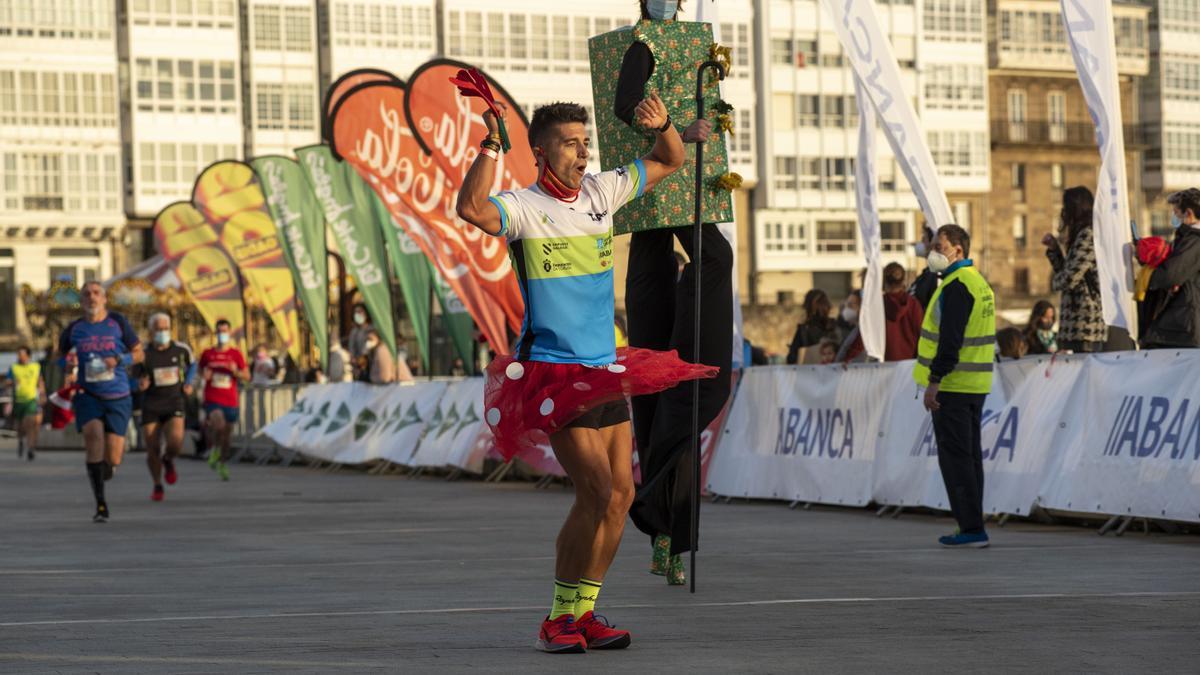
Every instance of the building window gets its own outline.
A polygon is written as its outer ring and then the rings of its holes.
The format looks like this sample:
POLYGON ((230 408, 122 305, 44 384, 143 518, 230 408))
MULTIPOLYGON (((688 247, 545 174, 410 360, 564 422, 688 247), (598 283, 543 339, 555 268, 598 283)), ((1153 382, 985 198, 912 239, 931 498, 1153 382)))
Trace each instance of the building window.
POLYGON ((23 183, 23 209, 28 210, 49 210, 62 211, 64 205, 62 179, 61 154, 25 153, 21 155, 23 183))
POLYGON ((904 252, 907 246, 906 223, 902 221, 880 221, 881 237, 881 252, 904 252))
POLYGON ((1017 214, 1013 216, 1012 229, 1015 247, 1019 250, 1024 250, 1027 245, 1027 216, 1024 214, 1017 214))
POLYGON ((764 251, 775 253, 799 253, 807 250, 807 242, 805 236, 805 227, 802 223, 792 222, 768 222, 763 224, 763 241, 764 251))
POLYGON ((854 160, 846 158, 837 158, 825 157, 823 161, 823 175, 825 179, 825 189, 834 190, 846 190, 853 186, 854 160))
POLYGON ((314 90, 310 86, 299 84, 287 84, 288 128, 299 130, 310 130, 315 128, 315 109, 314 90))
POLYGON ((775 157, 775 169, 774 186, 776 190, 788 190, 793 191, 798 189, 797 180, 797 159, 793 157, 775 157))
POLYGON ((253 8, 254 44, 255 49, 264 50, 282 50, 282 45, 280 25, 281 16, 279 7, 258 5, 253 8))
POLYGON ((979 0, 927 0, 923 14, 923 26, 929 38, 945 41, 983 41, 983 2, 979 0))
POLYGON ((800 172, 799 179, 799 185, 801 189, 818 190, 821 188, 821 158, 800 158, 799 163, 800 172))
POLYGON ((793 59, 792 41, 787 39, 771 39, 771 59, 772 63, 780 65, 793 65, 793 59))
POLYGON ((840 96, 822 96, 821 117, 821 125, 824 127, 842 127, 846 126, 846 101, 844 97, 840 96))
POLYGON ((857 250, 856 231, 856 223, 852 221, 819 221, 817 225, 817 237, 816 248, 818 253, 853 253, 857 250))
POLYGON ((1066 116, 1066 96, 1064 92, 1058 91, 1053 91, 1048 94, 1047 103, 1049 131, 1049 138, 1052 143, 1064 143, 1067 139, 1066 116))
POLYGON ((303 7, 286 7, 285 12, 284 32, 285 36, 285 47, 286 51, 307 52, 312 51, 313 38, 312 31, 312 20, 309 8, 303 7))
POLYGON ((1064 165, 1060 163, 1055 163, 1051 165, 1051 183, 1052 187, 1059 189, 1063 188, 1065 183, 1065 176, 1064 165))
POLYGON ((1029 295, 1030 291, 1029 272, 1028 268, 1022 267, 1014 269, 1013 285, 1014 293, 1021 295, 1029 295))
POLYGON ((972 225, 971 210, 971 206, 969 202, 960 202, 954 203, 954 208, 956 223, 965 229, 970 230, 972 225))
POLYGON ((256 111, 257 115, 256 126, 261 129, 284 129, 283 118, 283 85, 274 83, 257 83, 256 88, 256 111))
POLYGON ((986 77, 984 67, 964 64, 932 64, 927 67, 925 83, 926 104, 932 108, 952 110, 984 110, 986 106, 985 91, 986 77))
POLYGON ((797 124, 801 127, 817 127, 820 123, 820 96, 814 95, 801 94, 796 97, 797 124))
POLYGON ((1009 140, 1014 141, 1024 141, 1027 137, 1027 99, 1025 90, 1014 89, 1008 91, 1007 99, 1008 105, 1009 140))

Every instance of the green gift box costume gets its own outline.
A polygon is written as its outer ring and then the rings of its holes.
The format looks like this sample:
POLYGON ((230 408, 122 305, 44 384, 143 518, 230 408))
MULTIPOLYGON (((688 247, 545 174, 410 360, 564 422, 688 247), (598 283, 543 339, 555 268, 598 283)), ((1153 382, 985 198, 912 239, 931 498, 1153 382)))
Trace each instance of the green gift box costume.
MULTIPOLYGON (((590 38, 589 45, 601 165, 603 170, 615 169, 649 153, 654 144, 653 133, 630 126, 613 114, 617 85, 623 58, 631 43, 642 42, 649 47, 655 62, 653 73, 645 88, 645 94, 658 93, 680 132, 694 120, 697 70, 699 65, 711 59, 710 50, 714 44, 711 23, 644 20, 635 25, 590 38)), ((615 234, 694 224, 695 174, 695 146, 687 143, 684 166, 661 182, 656 187, 616 213, 614 219, 615 234)), ((714 134, 704 147, 702 223, 732 222, 732 202, 730 192, 716 184, 728 171, 727 147, 717 121, 720 99, 719 82, 714 70, 706 70, 704 77, 705 118, 714 124, 714 134)))

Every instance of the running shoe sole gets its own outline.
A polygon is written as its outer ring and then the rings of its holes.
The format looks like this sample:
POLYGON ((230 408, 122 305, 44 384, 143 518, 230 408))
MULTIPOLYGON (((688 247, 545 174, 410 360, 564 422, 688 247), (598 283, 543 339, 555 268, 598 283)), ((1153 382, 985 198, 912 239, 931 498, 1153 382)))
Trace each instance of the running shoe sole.
POLYGON ((542 639, 538 639, 535 646, 538 650, 546 653, 557 654, 568 654, 587 653, 583 645, 577 642, 560 645, 555 645, 542 639))
POLYGON ((981 542, 975 542, 959 544, 950 544, 938 543, 942 548, 953 549, 965 549, 969 548, 974 549, 980 549, 990 547, 990 541, 983 541, 981 542))
POLYGON ((589 643, 587 647, 588 650, 613 650, 624 649, 630 646, 632 641, 629 634, 623 635, 608 639, 608 641, 597 641, 589 643))
POLYGON ((102 524, 107 523, 108 517, 104 515, 98 513, 93 516, 93 523, 102 524))

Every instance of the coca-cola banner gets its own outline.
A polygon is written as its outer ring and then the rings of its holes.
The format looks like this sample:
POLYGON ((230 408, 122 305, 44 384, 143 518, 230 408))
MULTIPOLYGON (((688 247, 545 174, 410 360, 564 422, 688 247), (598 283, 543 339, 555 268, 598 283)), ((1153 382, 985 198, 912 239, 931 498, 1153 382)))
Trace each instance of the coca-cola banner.
MULTIPOLYGON (((449 80, 468 64, 439 59, 420 67, 406 87, 397 80, 369 79, 345 91, 338 99, 327 102, 331 107, 331 145, 334 152, 353 166, 382 198, 391 213, 432 262, 463 303, 496 353, 510 353, 506 329, 518 333, 525 310, 503 239, 488 235, 456 217, 455 204, 465 175, 478 153, 478 141, 487 133, 481 115, 483 104, 462 98, 449 80)), ((513 147, 498 163, 493 192, 529 186, 536 181, 536 165, 527 140, 528 124, 512 97, 493 81, 491 87, 510 110, 508 124, 513 147)))

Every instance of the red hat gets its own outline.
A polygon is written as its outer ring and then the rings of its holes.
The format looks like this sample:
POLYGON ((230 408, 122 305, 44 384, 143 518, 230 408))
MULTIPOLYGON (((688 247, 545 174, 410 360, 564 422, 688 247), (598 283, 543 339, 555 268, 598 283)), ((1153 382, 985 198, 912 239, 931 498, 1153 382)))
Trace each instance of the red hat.
POLYGON ((1157 267, 1167 258, 1171 251, 1171 246, 1161 237, 1156 236, 1139 239, 1137 245, 1137 259, 1144 265, 1152 267, 1157 267))

